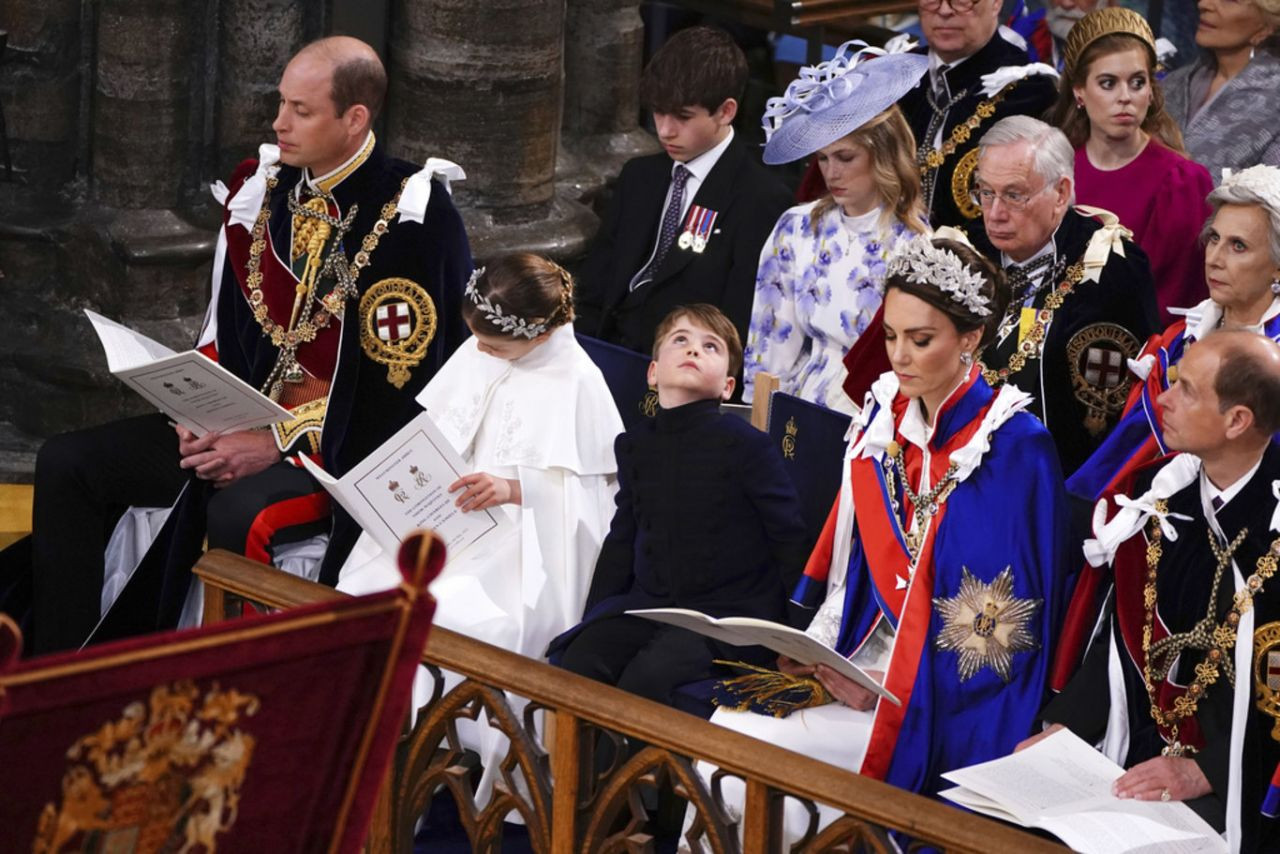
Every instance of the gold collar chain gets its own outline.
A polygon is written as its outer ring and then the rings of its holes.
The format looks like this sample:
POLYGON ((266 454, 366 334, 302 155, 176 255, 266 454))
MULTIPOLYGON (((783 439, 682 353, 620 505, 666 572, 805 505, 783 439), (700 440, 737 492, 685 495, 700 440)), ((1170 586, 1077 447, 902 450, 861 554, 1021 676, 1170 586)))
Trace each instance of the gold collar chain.
POLYGON ((982 122, 995 114, 996 107, 1019 81, 1015 81, 1005 86, 993 96, 980 102, 975 111, 967 120, 955 126, 949 137, 940 147, 928 150, 922 158, 921 174, 922 178, 928 170, 938 169, 948 157, 955 153, 958 147, 968 141, 982 122))
MULTIPOLYGON (((329 326, 334 317, 341 317, 347 300, 357 294, 357 280, 362 270, 368 265, 381 237, 388 231, 407 179, 401 185, 395 196, 382 208, 380 218, 364 238, 360 249, 348 265, 342 255, 339 238, 333 241, 333 248, 320 274, 333 276, 337 282, 334 288, 321 299, 315 312, 309 316, 291 317, 288 328, 270 318, 262 289, 261 257, 267 246, 271 194, 278 184, 278 178, 273 175, 267 179, 267 192, 251 233, 251 241, 246 280, 252 312, 264 333, 280 351, 277 362, 261 390, 274 400, 279 400, 286 380, 301 379, 296 353, 298 347, 315 339, 320 332, 329 326)), ((314 300, 314 291, 309 286, 305 306, 310 308, 314 300)), ((343 222, 350 223, 357 209, 354 204, 343 222)))
POLYGON ((916 562, 928 526, 931 520, 940 510, 958 483, 955 478, 958 468, 957 464, 952 462, 938 483, 923 494, 917 494, 910 486, 905 467, 903 449, 896 441, 891 441, 886 449, 886 461, 884 468, 887 489, 895 514, 901 518, 901 509, 898 501, 895 480, 895 468, 906 498, 911 502, 915 523, 914 530, 904 530, 904 537, 912 563, 916 562))
MULTIPOLYGON (((1008 365, 997 370, 987 367, 984 360, 978 363, 985 381, 995 389, 1004 384, 1011 376, 1021 371, 1029 359, 1040 357, 1046 333, 1054 315, 1084 276, 1084 267, 1082 263, 1076 263, 1067 268, 1065 279, 1046 297, 1044 305, 1036 314, 1036 319, 1011 356, 1008 365)), ((1009 312, 1017 311, 1017 306, 1011 306, 1009 312)))
POLYGON ((1149 698, 1151 715, 1156 724, 1169 730, 1171 740, 1161 753, 1170 756, 1182 756, 1196 749, 1179 741, 1179 723, 1194 714, 1205 693, 1219 678, 1220 666, 1231 676, 1234 672, 1233 657, 1239 621, 1252 606, 1253 598, 1275 572, 1280 551, 1280 536, 1273 541, 1268 551, 1258 558, 1254 574, 1249 576, 1243 589, 1236 593, 1232 606, 1223 621, 1210 632, 1220 579, 1247 532, 1246 528, 1225 548, 1220 548, 1210 532, 1210 542, 1217 560, 1213 590, 1206 618, 1197 623, 1191 632, 1169 636, 1153 646, 1152 637, 1157 600, 1156 583, 1158 566, 1162 555, 1162 534, 1158 520, 1168 513, 1167 499, 1156 502, 1150 526, 1146 553, 1147 575, 1144 590, 1144 622, 1142 639, 1144 684, 1149 698), (1164 710, 1159 703, 1156 682, 1167 680, 1169 668, 1179 651, 1189 647, 1207 650, 1204 660, 1195 666, 1195 678, 1184 694, 1173 699, 1173 710, 1164 710), (1152 658, 1160 658, 1164 664, 1163 668, 1152 665, 1152 658))

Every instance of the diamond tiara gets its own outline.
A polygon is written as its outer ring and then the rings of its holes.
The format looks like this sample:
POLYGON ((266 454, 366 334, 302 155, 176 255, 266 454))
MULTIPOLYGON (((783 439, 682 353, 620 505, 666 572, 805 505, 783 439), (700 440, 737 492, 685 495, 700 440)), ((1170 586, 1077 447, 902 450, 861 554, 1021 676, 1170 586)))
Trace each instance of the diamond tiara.
POLYGON ((500 304, 493 302, 479 293, 476 283, 486 270, 483 266, 474 270, 465 287, 465 294, 484 315, 485 320, 509 335, 516 337, 522 337, 532 340, 548 330, 547 322, 530 323, 522 317, 504 312, 500 304))
POLYGON ((887 267, 887 276, 900 276, 911 283, 931 285, 946 293, 951 300, 977 317, 986 317, 992 314, 988 298, 981 294, 986 278, 970 269, 957 255, 946 249, 934 246, 931 239, 918 235, 894 256, 887 267))

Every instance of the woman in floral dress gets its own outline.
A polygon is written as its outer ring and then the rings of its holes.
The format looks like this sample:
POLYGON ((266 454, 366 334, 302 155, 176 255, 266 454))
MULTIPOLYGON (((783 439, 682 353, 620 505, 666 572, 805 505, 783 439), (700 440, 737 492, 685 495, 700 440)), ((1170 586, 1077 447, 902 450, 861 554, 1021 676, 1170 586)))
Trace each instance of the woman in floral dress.
POLYGON ((922 77, 928 62, 921 56, 865 48, 849 56, 850 42, 830 61, 803 69, 782 98, 772 100, 765 115, 766 163, 782 163, 815 153, 828 192, 822 199, 788 209, 780 218, 762 252, 744 365, 744 400, 751 402, 755 375, 763 370, 780 378, 780 390, 832 409, 852 413, 855 407, 841 389, 846 374, 842 357, 869 325, 882 302, 886 260, 904 240, 927 231, 911 130, 894 102, 922 77))

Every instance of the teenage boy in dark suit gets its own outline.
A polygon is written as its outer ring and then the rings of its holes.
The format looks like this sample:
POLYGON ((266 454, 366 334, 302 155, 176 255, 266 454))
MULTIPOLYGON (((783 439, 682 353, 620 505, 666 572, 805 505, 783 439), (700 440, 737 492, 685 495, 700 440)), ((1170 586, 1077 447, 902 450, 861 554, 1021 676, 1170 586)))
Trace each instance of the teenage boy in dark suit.
POLYGON ((641 76, 640 99, 651 112, 665 153, 635 158, 622 167, 614 197, 580 275, 576 307, 578 332, 649 354, 657 324, 676 306, 693 302, 718 305, 746 340, 760 251, 778 217, 792 202, 790 191, 735 139, 732 126, 747 79, 746 59, 738 45, 722 30, 700 26, 677 32, 655 54, 641 76))

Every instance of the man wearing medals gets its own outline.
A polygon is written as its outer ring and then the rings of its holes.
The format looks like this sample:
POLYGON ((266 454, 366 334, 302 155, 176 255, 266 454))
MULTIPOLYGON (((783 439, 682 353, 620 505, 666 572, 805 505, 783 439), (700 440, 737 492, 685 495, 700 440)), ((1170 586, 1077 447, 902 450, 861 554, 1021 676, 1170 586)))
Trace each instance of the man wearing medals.
POLYGON ((1008 381, 1034 396, 1033 411, 1042 419, 1057 445, 1064 474, 1071 474, 1105 438, 1124 407, 1129 385, 1126 361, 1159 326, 1148 260, 1111 212, 1081 206, 1073 208, 1074 151, 1061 131, 1031 117, 1015 116, 998 121, 981 140, 974 196, 984 215, 969 228, 974 245, 1007 273, 1013 296, 994 341, 980 354, 985 377, 994 387, 1008 381))
POLYGON ((1085 555, 1095 567, 1111 563, 1113 588, 1106 614, 1078 672, 1042 713, 1050 731, 1067 726, 1129 770, 1114 784, 1118 796, 1149 800, 1183 800, 1225 835, 1232 851, 1273 850, 1280 833, 1276 817, 1280 799, 1280 603, 1274 576, 1280 551, 1280 449, 1270 439, 1280 427, 1280 345, 1251 331, 1215 331, 1189 348, 1179 367, 1177 381, 1159 397, 1167 445, 1177 453, 1140 468, 1100 501, 1085 555))
POLYGON ((1057 91, 1053 67, 1031 63, 1020 37, 999 27, 1002 0, 919 0, 920 21, 928 48, 929 74, 898 102, 916 139, 925 202, 933 226, 964 226, 981 214, 970 197, 972 177, 977 162, 977 142, 986 130, 1003 117, 1013 115, 1041 115, 1052 106, 1057 91))
POLYGON ((279 85, 280 107, 273 127, 279 144, 261 146, 258 159, 240 164, 229 185, 213 189, 225 210, 213 267, 212 297, 198 344, 205 354, 291 411, 295 418, 263 430, 197 437, 153 414, 52 439, 37 466, 33 542, 35 650, 50 651, 173 626, 196 611, 188 596, 190 568, 207 543, 271 562, 280 546, 329 532, 328 562, 336 570, 360 530, 338 507, 331 516, 326 494, 296 463, 296 455, 308 454, 339 476, 417 414, 414 396, 466 335, 459 306, 472 263, 463 225, 449 198, 447 178, 462 178, 460 168, 434 159, 421 169, 387 157, 370 128, 385 95, 386 75, 374 49, 354 39, 339 36, 311 43, 290 60, 279 85), (156 507, 177 500, 158 531, 153 520, 128 549, 103 557, 104 539, 124 506, 156 507), (104 587, 120 593, 110 606, 104 587), (68 536, 68 525, 90 536, 68 536))

